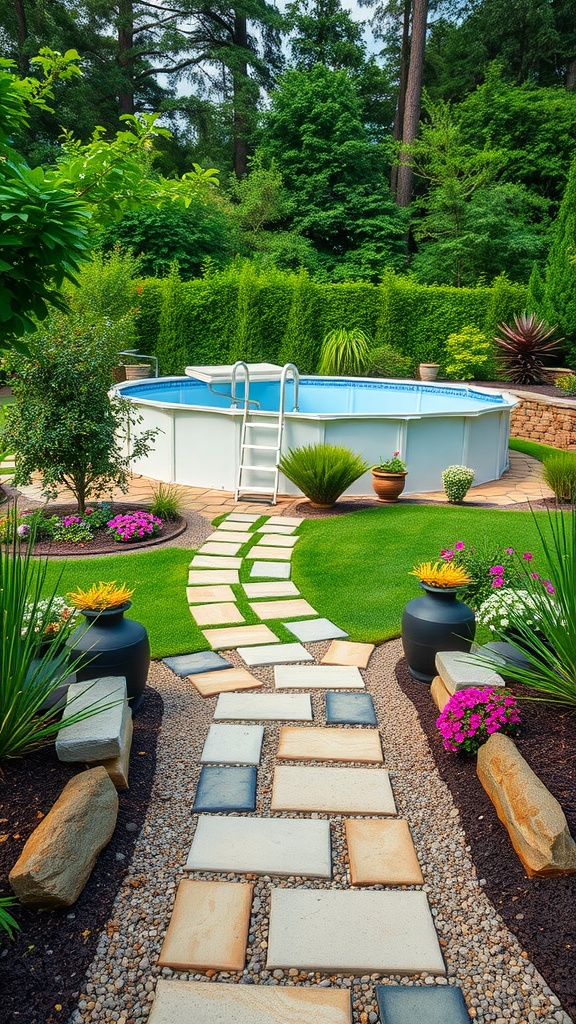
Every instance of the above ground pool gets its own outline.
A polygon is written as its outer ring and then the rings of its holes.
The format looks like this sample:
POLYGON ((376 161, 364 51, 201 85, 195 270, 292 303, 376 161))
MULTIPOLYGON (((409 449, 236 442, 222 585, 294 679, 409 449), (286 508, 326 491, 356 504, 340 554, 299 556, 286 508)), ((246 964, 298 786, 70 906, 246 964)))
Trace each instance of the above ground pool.
MULTIPOLYGON (((285 423, 282 450, 318 443, 344 445, 365 458, 371 465, 390 458, 396 450, 409 468, 404 494, 442 489, 441 471, 452 464, 465 465, 475 470, 475 484, 497 479, 507 468, 510 412, 518 400, 509 394, 475 387, 377 379, 303 376, 300 380, 296 412, 294 410, 295 384, 288 380, 285 395, 285 423)), ((237 404, 232 403, 230 382, 212 384, 188 377, 170 377, 115 385, 115 390, 134 404, 142 417, 140 429, 159 428, 152 453, 132 465, 135 471, 162 481, 234 491, 237 483, 244 409, 244 383, 240 379, 236 385, 237 404)), ((280 393, 279 380, 250 380, 250 407, 261 428, 253 427, 250 439, 258 458, 258 446, 270 446, 271 425, 277 421, 280 393)), ((367 472, 346 493, 372 494, 371 477, 367 472)), ((282 494, 299 494, 297 488, 281 474, 278 491, 282 494)), ((270 480, 265 470, 251 469, 253 486, 270 480)))

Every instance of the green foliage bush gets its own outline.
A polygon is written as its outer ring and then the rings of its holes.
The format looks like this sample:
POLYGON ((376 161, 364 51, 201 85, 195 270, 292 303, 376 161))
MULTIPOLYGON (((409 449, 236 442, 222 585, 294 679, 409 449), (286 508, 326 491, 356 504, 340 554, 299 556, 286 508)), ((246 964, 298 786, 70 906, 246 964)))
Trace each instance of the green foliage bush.
POLYGON ((576 374, 571 374, 567 375, 562 375, 555 379, 554 383, 556 387, 563 391, 566 395, 571 396, 576 395, 576 374))
POLYGON ((324 375, 344 375, 360 376, 365 370, 369 352, 369 340, 365 332, 358 328, 350 330, 340 328, 329 331, 323 339, 318 373, 324 375))
POLYGON ((346 447, 318 444, 291 449, 279 460, 280 471, 299 488, 311 502, 320 505, 329 506, 335 503, 342 493, 369 468, 369 464, 346 447))
POLYGON ((558 500, 576 502, 576 452, 558 452, 546 458, 543 464, 543 473, 545 481, 554 492, 558 500))
POLYGON ((403 354, 391 345, 385 344, 370 351, 367 359, 366 370, 367 375, 372 377, 395 378, 406 379, 414 376, 415 370, 411 359, 403 354))
POLYGON ((463 500, 474 480, 474 470, 463 466, 453 465, 444 470, 442 474, 442 479, 444 488, 447 498, 450 503, 458 503, 463 500))
POLYGON ((446 359, 445 372, 450 379, 459 380, 486 379, 486 371, 491 363, 490 357, 492 349, 492 345, 481 331, 474 327, 467 326, 459 332, 451 334, 446 341, 446 359))

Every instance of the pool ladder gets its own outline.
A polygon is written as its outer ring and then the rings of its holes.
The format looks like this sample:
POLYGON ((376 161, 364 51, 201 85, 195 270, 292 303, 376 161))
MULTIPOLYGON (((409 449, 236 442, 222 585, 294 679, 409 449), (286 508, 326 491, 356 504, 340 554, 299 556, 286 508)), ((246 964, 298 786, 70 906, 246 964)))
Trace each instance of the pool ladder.
POLYGON ((250 408, 257 404, 250 400, 250 376, 247 364, 241 360, 234 364, 232 375, 232 397, 238 402, 236 387, 239 373, 244 375, 244 406, 241 432, 240 457, 235 494, 235 501, 260 497, 272 504, 276 503, 279 479, 279 461, 281 456, 285 419, 285 404, 287 379, 290 374, 294 384, 294 394, 293 411, 298 411, 299 371, 293 363, 286 363, 279 374, 279 405, 277 413, 264 413, 258 408, 250 408), (272 443, 256 443, 259 434, 266 431, 273 431, 272 443), (266 481, 272 476, 271 484, 256 485, 252 481, 253 477, 263 475, 266 481))

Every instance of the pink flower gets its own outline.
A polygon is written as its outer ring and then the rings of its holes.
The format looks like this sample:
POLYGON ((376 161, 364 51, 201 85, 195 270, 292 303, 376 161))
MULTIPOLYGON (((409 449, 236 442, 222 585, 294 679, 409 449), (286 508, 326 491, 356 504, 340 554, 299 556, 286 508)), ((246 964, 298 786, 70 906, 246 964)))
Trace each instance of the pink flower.
POLYGON ((555 589, 552 585, 552 584, 548 582, 545 584, 545 588, 548 594, 553 594, 555 593, 555 589))
POLYGON ((533 555, 529 552, 527 552, 523 554, 523 559, 527 561, 531 561, 533 557, 533 555))
POLYGON ((459 551, 464 549, 465 546, 463 541, 457 541, 455 544, 455 550, 459 551))
POLYGON ((511 547, 509 547, 505 549, 506 553, 510 555, 514 553, 514 549, 511 547))
POLYGON ((395 457, 399 456, 400 452, 399 451, 395 451, 393 454, 393 457, 395 457))
POLYGON ((504 572, 504 567, 501 565, 495 565, 489 568, 489 574, 495 576, 502 576, 504 572))
POLYGON ((441 551, 441 558, 446 561, 450 561, 453 559, 454 555, 453 551, 449 549, 445 549, 441 551))
POLYGON ((532 579, 537 580, 539 579, 539 574, 535 572, 533 572, 530 574, 532 579))
POLYGON ((492 581, 492 586, 495 587, 500 587, 504 585, 504 579, 501 577, 495 577, 492 581))

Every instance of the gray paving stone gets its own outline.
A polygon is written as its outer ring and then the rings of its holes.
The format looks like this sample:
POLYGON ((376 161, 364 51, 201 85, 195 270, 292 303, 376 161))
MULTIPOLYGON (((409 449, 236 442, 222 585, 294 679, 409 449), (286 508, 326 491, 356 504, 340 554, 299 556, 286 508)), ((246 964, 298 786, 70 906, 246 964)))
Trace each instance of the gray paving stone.
POLYGON ((414 1024, 419 1021, 423 1024, 470 1024, 471 1019, 468 1012, 461 988, 449 986, 437 986, 377 985, 375 989, 379 1009, 381 1024, 414 1024))
POLYGON ((364 689, 365 685, 359 670, 355 667, 336 667, 316 665, 310 666, 301 666, 279 665, 274 668, 275 689, 364 689))
POLYGON ((353 973, 418 974, 425 972, 435 975, 444 975, 446 970, 426 896, 422 891, 356 891, 288 889, 272 888, 267 963, 267 969, 296 967, 300 970, 353 973))
POLYGON ((232 667, 230 662, 213 651, 204 651, 201 652, 165 658, 163 660, 166 665, 178 676, 183 677, 190 675, 224 669, 232 667))
POLYGON ((202 767, 192 810, 195 813, 213 812, 217 813, 232 812, 247 812, 255 810, 256 802, 256 789, 257 773, 254 767, 210 767, 202 767))
POLYGON ((312 621, 305 621, 293 623, 286 623, 286 628, 290 630, 297 638, 303 642, 312 642, 349 636, 348 634, 326 618, 319 618, 312 621))
POLYGON ((259 520, 262 516, 253 514, 239 513, 232 513, 227 516, 225 521, 230 522, 234 522, 253 523, 259 520))
POLYGON ((212 723, 209 728, 200 759, 200 763, 259 765, 264 732, 263 726, 212 723))
POLYGON ((331 724, 378 725, 371 695, 366 693, 327 692, 326 697, 326 723, 331 724))
POLYGON ((277 562, 254 561, 250 574, 251 577, 267 577, 273 579, 277 579, 286 580, 290 578, 291 572, 291 563, 277 562))
POLYGON ((350 814, 395 815, 396 809, 388 772, 383 769, 321 767, 316 765, 280 765, 275 767, 271 810, 281 811, 350 814))
POLYGON ((275 646, 267 646, 244 648, 240 651, 244 661, 250 666, 283 664, 305 662, 313 662, 314 658, 301 644, 296 643, 279 644, 275 646))
POLYGON ((244 592, 249 599, 289 597, 299 597, 299 592, 295 584, 291 581, 275 581, 270 582, 250 583, 243 584, 244 592))
POLYGON ((348 989, 251 985, 213 983, 209 984, 172 979, 168 980, 160 978, 157 983, 156 992, 149 1019, 149 1024, 289 1024, 352 1024, 350 993, 348 989))
POLYGON ((201 568, 212 569, 216 571, 230 569, 239 569, 242 563, 242 559, 238 557, 232 557, 213 555, 204 555, 196 554, 190 564, 190 568, 201 568))
POLYGON ((313 721, 313 716, 310 696, 306 694, 272 694, 226 693, 219 696, 214 713, 214 720, 233 720, 237 721, 250 720, 273 721, 313 721))
POLYGON ((329 822, 325 820, 244 818, 236 817, 211 818, 200 816, 185 870, 265 874, 289 877, 293 875, 331 879, 331 851, 329 822))
POLYGON ((125 732, 125 718, 132 715, 126 699, 126 682, 123 676, 109 676, 78 683, 71 683, 68 689, 62 720, 87 708, 99 706, 105 709, 90 717, 60 729, 56 737, 56 752, 59 760, 65 762, 92 762, 117 757, 122 751, 122 738, 125 732))
POLYGON ((491 668, 475 664, 471 656, 460 652, 450 651, 444 651, 436 654, 435 662, 437 671, 449 693, 453 694, 457 691, 473 687, 504 687, 505 683, 501 675, 491 668))

